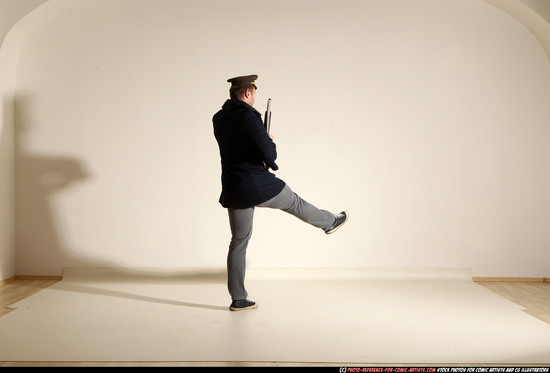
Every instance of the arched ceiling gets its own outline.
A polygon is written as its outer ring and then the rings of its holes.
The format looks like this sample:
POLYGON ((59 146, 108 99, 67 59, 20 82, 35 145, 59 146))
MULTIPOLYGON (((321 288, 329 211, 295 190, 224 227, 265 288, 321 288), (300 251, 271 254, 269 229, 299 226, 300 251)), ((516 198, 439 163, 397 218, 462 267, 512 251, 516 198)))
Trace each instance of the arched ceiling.
POLYGON ((44 3, 49 0, 0 0, 0 45, 1 45, 6 35, 15 24, 25 16, 44 3))
MULTIPOLYGON (((550 1, 546 0, 483 0, 506 13, 515 18, 527 27, 540 41, 543 46, 550 62, 550 1)), ((38 7, 50 0, 0 0, 0 45, 6 35, 9 31, 18 21, 38 7)))
POLYGON ((532 32, 534 36, 538 38, 546 53, 548 59, 550 62, 550 1, 546 0, 483 0, 513 17, 523 24, 528 30, 532 32))

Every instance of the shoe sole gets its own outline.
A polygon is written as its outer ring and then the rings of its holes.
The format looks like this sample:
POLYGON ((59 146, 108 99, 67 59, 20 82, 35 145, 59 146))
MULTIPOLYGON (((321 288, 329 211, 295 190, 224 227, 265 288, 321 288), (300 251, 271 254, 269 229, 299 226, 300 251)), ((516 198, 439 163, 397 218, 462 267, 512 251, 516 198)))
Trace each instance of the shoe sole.
POLYGON ((257 303, 252 306, 245 307, 239 308, 233 307, 229 307, 230 311, 239 312, 237 311, 249 310, 258 308, 258 303, 257 303))
POLYGON ((349 215, 347 211, 344 211, 346 218, 342 223, 333 229, 324 233, 328 234, 327 235, 335 232, 346 223, 349 217, 349 215))

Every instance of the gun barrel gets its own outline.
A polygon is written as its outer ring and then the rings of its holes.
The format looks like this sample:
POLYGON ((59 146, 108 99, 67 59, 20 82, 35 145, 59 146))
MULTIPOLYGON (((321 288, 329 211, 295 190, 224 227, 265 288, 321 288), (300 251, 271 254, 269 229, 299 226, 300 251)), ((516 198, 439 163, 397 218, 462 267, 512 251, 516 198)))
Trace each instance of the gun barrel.
POLYGON ((270 132, 271 114, 271 98, 269 98, 267 104, 267 108, 264 117, 264 126, 266 130, 267 134, 268 133, 270 132))

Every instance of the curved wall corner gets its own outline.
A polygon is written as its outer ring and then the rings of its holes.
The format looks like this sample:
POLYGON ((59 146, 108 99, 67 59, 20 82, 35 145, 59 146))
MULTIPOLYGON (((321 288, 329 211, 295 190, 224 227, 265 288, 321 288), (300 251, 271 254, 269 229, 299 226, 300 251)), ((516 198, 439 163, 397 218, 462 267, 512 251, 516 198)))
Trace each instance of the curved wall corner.
POLYGON ((546 21, 550 23, 550 2, 546 0, 519 0, 530 7, 546 19, 546 21))
POLYGON ((547 1, 542 2, 538 0, 482 0, 487 3, 503 11, 516 19, 526 27, 539 40, 545 51, 547 57, 550 63, 550 8, 547 4, 547 1))
POLYGON ((39 8, 49 0, 28 0, 0 4, 0 106, 0 281, 16 276, 15 269, 14 218, 14 171, 13 144, 14 140, 13 123, 14 88, 17 62, 21 48, 28 36, 33 34, 36 29, 34 26, 39 18, 43 17, 39 8))
POLYGON ((0 1, 0 47, 5 37, 10 31, 12 27, 28 14, 41 5, 49 0, 32 0, 18 1, 8 0, 6 1, 0 1))

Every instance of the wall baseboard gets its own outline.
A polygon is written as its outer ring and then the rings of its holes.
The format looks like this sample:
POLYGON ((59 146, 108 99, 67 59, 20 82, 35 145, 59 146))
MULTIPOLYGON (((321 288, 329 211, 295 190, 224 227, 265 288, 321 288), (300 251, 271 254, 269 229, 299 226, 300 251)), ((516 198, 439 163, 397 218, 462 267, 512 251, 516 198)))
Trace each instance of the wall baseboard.
MULTIPOLYGON (((550 283, 550 278, 539 278, 517 277, 472 277, 473 282, 513 282, 536 283, 550 283)), ((0 286, 6 285, 16 280, 55 280, 59 281, 63 279, 63 276, 53 276, 31 275, 17 275, 7 279, 0 280, 0 286)))
POLYGON ((7 279, 1 280, 0 281, 0 287, 1 287, 10 283, 16 280, 45 280, 49 281, 54 280, 58 281, 62 280, 63 276, 47 276, 33 275, 29 276, 25 275, 17 275, 7 279))
POLYGON ((550 282, 550 278, 535 278, 515 277, 474 277, 472 278, 474 282, 515 282, 542 283, 546 283, 550 282))
POLYGON ((7 284, 15 280, 16 280, 16 276, 14 276, 12 277, 4 280, 0 280, 0 286, 6 285, 7 284))
POLYGON ((50 276, 32 275, 16 275, 15 278, 17 280, 62 280, 63 276, 50 276))

